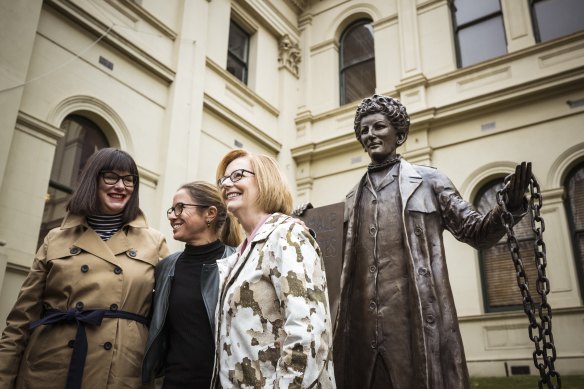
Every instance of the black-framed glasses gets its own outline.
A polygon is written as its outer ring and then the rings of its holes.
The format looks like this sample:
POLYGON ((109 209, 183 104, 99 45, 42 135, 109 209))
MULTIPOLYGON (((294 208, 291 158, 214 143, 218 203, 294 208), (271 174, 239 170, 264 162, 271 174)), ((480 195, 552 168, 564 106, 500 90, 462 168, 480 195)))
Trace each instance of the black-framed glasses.
POLYGON ((252 175, 255 175, 255 173, 248 170, 241 168, 243 169, 238 169, 233 171, 230 175, 228 175, 221 177, 217 182, 218 187, 223 187, 225 182, 228 178, 230 179, 232 183, 238 182, 239 181, 244 177, 244 173, 248 173, 252 175))
POLYGON ((167 217, 171 217, 169 216, 174 212, 175 216, 179 216, 183 211, 185 207, 189 206, 196 207, 210 207, 209 205, 191 204, 187 204, 179 202, 175 206, 171 207, 167 210, 167 217))
POLYGON ((105 171, 107 172, 101 172, 101 176, 105 184, 110 185, 115 185, 121 179, 124 186, 129 188, 134 187, 137 179, 137 175, 132 174, 123 176, 121 176, 113 172, 105 171))

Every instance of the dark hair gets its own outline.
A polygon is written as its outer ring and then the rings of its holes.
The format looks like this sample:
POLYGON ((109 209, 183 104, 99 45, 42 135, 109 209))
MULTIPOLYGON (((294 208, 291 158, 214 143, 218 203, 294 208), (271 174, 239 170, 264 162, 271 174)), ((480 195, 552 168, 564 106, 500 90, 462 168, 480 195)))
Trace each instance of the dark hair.
POLYGON ((98 195, 99 182, 101 173, 105 171, 120 171, 127 172, 136 176, 133 192, 123 211, 123 222, 126 223, 135 219, 139 213, 139 178, 137 166, 130 154, 122 150, 114 148, 103 148, 92 155, 87 161, 81 173, 78 186, 68 203, 66 209, 72 213, 82 215, 99 215, 101 211, 100 208, 100 201, 98 195))
MULTIPOLYGON (((196 181, 182 185, 179 189, 183 189, 187 191, 194 203, 202 204, 217 207, 217 217, 211 223, 211 227, 223 243, 230 246, 238 246, 243 239, 243 233, 239 225, 236 221, 233 215, 228 212, 223 202, 216 186, 203 181, 196 181)), ((204 212, 196 207, 197 212, 204 212)))
POLYGON ((399 133, 403 133, 405 135, 404 140, 406 139, 409 131, 410 119, 405 107, 398 100, 391 97, 380 95, 373 95, 373 96, 363 99, 357 108, 354 121, 354 129, 357 139, 360 140, 360 127, 361 121, 364 117, 372 114, 381 113, 388 119, 390 123, 399 133))

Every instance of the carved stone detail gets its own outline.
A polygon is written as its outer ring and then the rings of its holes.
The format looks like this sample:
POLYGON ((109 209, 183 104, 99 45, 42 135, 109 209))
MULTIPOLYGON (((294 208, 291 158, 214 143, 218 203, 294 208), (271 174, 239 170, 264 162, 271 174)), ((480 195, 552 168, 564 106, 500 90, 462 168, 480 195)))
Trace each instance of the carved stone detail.
POLYGON ((299 64, 301 61, 301 54, 300 49, 298 43, 292 41, 287 33, 280 39, 279 48, 279 53, 278 60, 280 67, 284 67, 292 73, 295 77, 299 78, 299 64))

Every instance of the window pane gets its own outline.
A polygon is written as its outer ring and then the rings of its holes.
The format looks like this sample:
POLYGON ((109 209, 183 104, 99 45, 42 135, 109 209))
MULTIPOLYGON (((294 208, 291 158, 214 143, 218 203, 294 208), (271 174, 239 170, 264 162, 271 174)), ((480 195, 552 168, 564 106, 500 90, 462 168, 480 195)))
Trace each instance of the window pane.
POLYGON ((454 3, 456 10, 456 21, 459 26, 495 12, 500 11, 500 0, 456 0, 454 3))
POLYGON ((507 50, 506 45, 506 41, 502 17, 499 16, 486 21, 460 30, 458 34, 459 45, 461 66, 468 66, 496 57, 506 54, 507 50))
POLYGON ((245 65, 240 62, 235 58, 230 55, 227 60, 227 71, 234 75, 234 76, 240 80, 245 83, 246 81, 246 70, 245 65))
POLYGON ((584 230, 584 166, 580 166, 571 176, 566 186, 569 205, 573 221, 574 228, 577 230, 584 230))
POLYGON ((374 57, 374 44, 372 27, 370 23, 365 23, 350 28, 344 36, 341 43, 342 51, 342 67, 344 68, 353 64, 367 60, 374 57))
POLYGON ((535 3, 533 8, 539 34, 540 41, 543 42, 584 30, 584 1, 580 0, 546 0, 535 3))
POLYGON ((65 130, 65 136, 57 142, 51 174, 50 182, 45 197, 45 206, 38 244, 40 245, 50 229, 59 226, 66 212, 65 208, 73 190, 77 185, 79 176, 89 157, 96 151, 109 145, 103 133, 95 123, 83 117, 75 115, 70 115, 63 121, 61 128, 65 130))
POLYGON ((249 36, 238 26, 235 23, 231 22, 230 27, 229 34, 228 51, 242 61, 247 63, 248 48, 249 36))
MULTIPOLYGON (((584 283, 584 165, 580 165, 569 175, 565 185, 567 198, 566 203, 567 213, 570 218, 571 235, 573 240, 574 252, 579 279, 584 283)), ((580 285, 582 295, 584 298, 584 284, 580 285)))
POLYGON ((374 94, 376 81, 375 74, 375 64, 373 59, 351 67, 342 72, 341 81, 344 92, 343 98, 341 103, 344 104, 351 102, 356 101, 374 94))
POLYGON ((228 48, 228 55, 226 69, 237 78, 244 83, 247 83, 248 56, 249 44, 249 35, 242 29, 232 21, 230 24, 228 48))
POLYGON ((361 20, 348 27, 343 34, 341 38, 340 57, 340 88, 341 94, 340 103, 344 104, 358 100, 371 95, 375 92, 375 59, 373 30, 370 20, 361 20))

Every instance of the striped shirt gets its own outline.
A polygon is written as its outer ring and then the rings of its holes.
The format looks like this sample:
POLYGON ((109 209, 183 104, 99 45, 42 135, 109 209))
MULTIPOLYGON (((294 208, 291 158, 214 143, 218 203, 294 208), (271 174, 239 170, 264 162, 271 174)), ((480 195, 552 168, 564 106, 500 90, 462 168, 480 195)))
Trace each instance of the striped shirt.
POLYGON ((86 216, 87 223, 100 237, 103 241, 107 241, 112 236, 123 226, 123 213, 120 213, 116 215, 100 215, 86 216))

